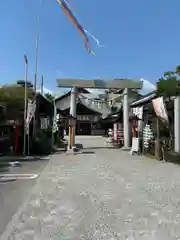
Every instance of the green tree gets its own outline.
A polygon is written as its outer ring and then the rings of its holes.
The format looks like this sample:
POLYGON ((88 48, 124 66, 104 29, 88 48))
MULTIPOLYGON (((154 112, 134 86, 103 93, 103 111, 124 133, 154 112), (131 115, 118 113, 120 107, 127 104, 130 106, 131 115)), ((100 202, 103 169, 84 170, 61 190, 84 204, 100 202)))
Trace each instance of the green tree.
POLYGON ((176 74, 180 75, 180 66, 179 64, 176 68, 176 74))
POLYGON ((52 102, 55 100, 55 96, 51 95, 53 94, 48 93, 47 92, 44 96, 49 100, 52 102))
MULTIPOLYGON (((168 112, 169 123, 168 128, 170 132, 171 138, 170 136, 171 140, 172 140, 174 133, 174 102, 172 98, 173 97, 180 96, 180 66, 177 66, 175 70, 176 71, 169 71, 164 73, 163 77, 161 77, 157 83, 157 96, 163 96, 165 101, 166 107, 166 108, 168 112)), ((160 128, 160 136, 165 135, 165 133, 168 130, 163 127, 165 126, 161 127, 160 128)), ((161 121, 159 126, 163 125, 163 123, 161 121)))
POLYGON ((157 87, 157 95, 159 96, 163 96, 165 99, 170 101, 172 96, 180 96, 180 78, 179 80, 180 72, 180 66, 177 66, 176 69, 176 71, 169 71, 164 73, 164 76, 159 79, 156 85, 157 87))
MULTIPOLYGON (((6 119, 16 119, 24 110, 24 88, 16 84, 14 85, 6 85, 0 88, 0 105, 4 106, 4 112, 6 119)), ((28 89, 28 98, 31 99, 32 99, 33 95, 33 91, 32 89, 28 89)))

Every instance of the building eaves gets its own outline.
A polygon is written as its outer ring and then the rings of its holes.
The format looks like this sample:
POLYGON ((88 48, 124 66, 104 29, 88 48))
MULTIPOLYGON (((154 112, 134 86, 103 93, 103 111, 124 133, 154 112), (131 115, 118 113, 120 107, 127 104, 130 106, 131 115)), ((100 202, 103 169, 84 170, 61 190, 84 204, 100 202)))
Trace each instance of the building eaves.
POLYGON ((146 104, 150 101, 156 98, 157 96, 156 91, 153 91, 143 96, 138 100, 135 101, 130 104, 130 107, 142 106, 142 105, 146 104))

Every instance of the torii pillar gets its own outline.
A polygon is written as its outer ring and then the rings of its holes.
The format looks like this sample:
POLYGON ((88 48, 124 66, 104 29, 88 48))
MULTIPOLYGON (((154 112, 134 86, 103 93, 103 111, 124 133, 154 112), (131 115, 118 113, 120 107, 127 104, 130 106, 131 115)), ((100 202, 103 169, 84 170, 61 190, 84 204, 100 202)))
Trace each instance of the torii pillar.
MULTIPOLYGON (((124 150, 129 149, 130 142, 129 125, 129 108, 128 93, 128 89, 141 89, 144 82, 140 81, 136 81, 124 79, 116 79, 108 81, 102 80, 94 80, 74 79, 57 79, 58 87, 72 88, 71 94, 70 107, 70 115, 74 118, 76 119, 76 112, 77 88, 83 88, 104 89, 124 89, 123 107, 124 121, 124 150)), ((75 145, 75 130, 76 122, 75 122, 73 127, 71 141, 69 141, 69 148, 70 148, 75 145), (72 140, 72 144, 71 146, 71 142, 72 140)))
POLYGON ((77 106, 76 108, 77 94, 78 94, 77 89, 76 87, 73 87, 71 91, 70 106, 70 117, 71 115, 73 119, 74 120, 70 122, 73 122, 72 126, 68 129, 70 130, 69 133, 69 141, 68 148, 70 149, 75 147, 75 143, 76 127, 76 110, 77 106))
POLYGON ((124 132, 124 145, 122 149, 125 150, 129 150, 130 146, 130 134, 129 117, 129 107, 128 94, 128 90, 129 89, 125 88, 123 94, 123 120, 124 130, 123 128, 124 132))

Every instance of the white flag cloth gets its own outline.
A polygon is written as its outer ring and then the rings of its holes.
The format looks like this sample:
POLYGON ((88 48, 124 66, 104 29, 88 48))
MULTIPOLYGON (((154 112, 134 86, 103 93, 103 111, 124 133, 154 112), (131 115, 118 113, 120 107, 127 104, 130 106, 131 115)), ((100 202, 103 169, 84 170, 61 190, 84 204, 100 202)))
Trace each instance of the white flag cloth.
POLYGON ((133 115, 137 116, 138 118, 138 119, 142 120, 143 116, 143 107, 144 106, 140 107, 133 108, 133 115))
POLYGON ((143 123, 142 125, 143 121, 142 123, 143 117, 143 106, 141 107, 137 107, 132 109, 133 114, 135 117, 136 115, 139 120, 138 121, 138 131, 142 131, 142 127, 143 123))
POLYGON ((36 107, 36 102, 32 103, 34 102, 28 99, 28 106, 27 111, 26 126, 27 135, 29 132, 29 125, 35 113, 36 107))
POLYGON ((28 125, 31 121, 35 113, 36 105, 36 103, 31 102, 33 101, 28 101, 28 103, 27 116, 26 121, 28 125))
POLYGON ((53 130, 52 130, 54 134, 58 129, 57 122, 57 110, 55 102, 54 103, 54 111, 53 124, 53 130))
POLYGON ((166 121, 167 123, 168 121, 168 114, 166 109, 165 106, 164 102, 163 97, 158 97, 160 98, 157 98, 153 100, 152 101, 154 109, 155 112, 157 116, 161 118, 161 119, 166 121))

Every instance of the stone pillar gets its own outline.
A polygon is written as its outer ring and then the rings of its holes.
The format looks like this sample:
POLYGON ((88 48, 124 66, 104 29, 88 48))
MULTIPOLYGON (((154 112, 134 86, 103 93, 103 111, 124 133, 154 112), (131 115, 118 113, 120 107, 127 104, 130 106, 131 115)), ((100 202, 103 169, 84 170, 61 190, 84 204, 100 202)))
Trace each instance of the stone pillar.
POLYGON ((176 97, 174 100, 174 135, 175 139, 174 146, 174 150, 176 153, 180 153, 180 97, 176 97))
MULTIPOLYGON (((73 116, 71 117, 76 118, 76 107, 77 103, 76 105, 77 97, 77 88, 75 87, 73 87, 71 91, 70 106, 70 116, 73 116)), ((71 128, 72 132, 71 134, 72 134, 69 141, 72 141, 71 142, 71 146, 74 147, 75 143, 76 127, 76 121, 75 119, 72 129, 71 128)), ((69 143, 69 148, 70 146, 70 142, 69 143)))
POLYGON ((123 104, 123 117, 124 133, 124 145, 122 149, 125 150, 130 150, 130 134, 129 117, 129 108, 128 93, 128 89, 126 89, 128 88, 124 89, 123 104))

